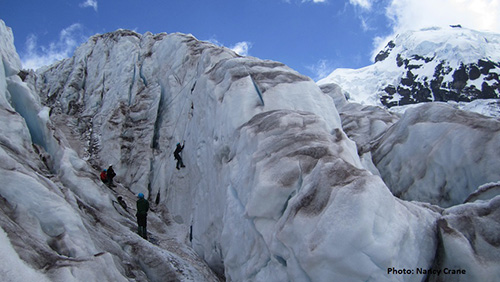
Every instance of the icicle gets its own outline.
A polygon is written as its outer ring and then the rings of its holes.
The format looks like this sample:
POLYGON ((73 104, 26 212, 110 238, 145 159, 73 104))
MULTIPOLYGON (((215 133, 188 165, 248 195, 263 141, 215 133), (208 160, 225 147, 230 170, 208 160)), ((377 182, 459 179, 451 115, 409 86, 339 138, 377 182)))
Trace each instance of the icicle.
POLYGON ((250 74, 250 77, 255 88, 262 104, 263 107, 264 105, 264 103, 261 91, 259 90, 258 86, 250 74))

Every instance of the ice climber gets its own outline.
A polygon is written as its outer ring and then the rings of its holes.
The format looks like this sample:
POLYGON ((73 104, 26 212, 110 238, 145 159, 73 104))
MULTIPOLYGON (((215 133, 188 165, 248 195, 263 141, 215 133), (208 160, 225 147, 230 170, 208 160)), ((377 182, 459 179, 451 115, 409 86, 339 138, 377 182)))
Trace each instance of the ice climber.
POLYGON ((139 192, 138 196, 137 205, 137 212, 136 214, 138 226, 138 234, 142 237, 147 240, 148 239, 147 234, 147 213, 149 210, 149 202, 144 198, 144 194, 139 192))
POLYGON ((105 170, 101 171, 100 178, 103 183, 107 184, 107 169, 103 169, 105 170))
POLYGON ((116 174, 113 169, 111 164, 110 164, 107 170, 107 181, 109 186, 113 186, 113 179, 116 175, 116 174))
POLYGON ((177 143, 177 146, 175 151, 174 152, 174 157, 177 161, 176 167, 178 171, 180 168, 181 167, 185 167, 185 165, 183 163, 181 155, 180 155, 184 147, 184 142, 182 146, 181 147, 180 143, 177 143))

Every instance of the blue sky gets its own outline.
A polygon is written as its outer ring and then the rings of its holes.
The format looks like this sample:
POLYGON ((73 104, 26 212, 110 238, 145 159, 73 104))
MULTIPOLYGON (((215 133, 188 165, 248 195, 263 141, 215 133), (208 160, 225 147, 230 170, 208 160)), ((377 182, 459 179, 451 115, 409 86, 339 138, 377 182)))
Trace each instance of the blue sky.
POLYGON ((399 30, 461 23, 469 28, 500 32, 500 0, 150 0, 146 1, 130 0, 53 0, 49 1, 33 0, 1 0, 0 5, 0 18, 13 30, 16 48, 25 68, 35 68, 72 55, 74 49, 94 34, 113 31, 120 28, 134 30, 139 33, 179 32, 192 34, 200 40, 210 41, 233 49, 244 55, 283 62, 294 69, 315 79, 323 78, 336 68, 358 68, 371 64, 374 52, 399 30))

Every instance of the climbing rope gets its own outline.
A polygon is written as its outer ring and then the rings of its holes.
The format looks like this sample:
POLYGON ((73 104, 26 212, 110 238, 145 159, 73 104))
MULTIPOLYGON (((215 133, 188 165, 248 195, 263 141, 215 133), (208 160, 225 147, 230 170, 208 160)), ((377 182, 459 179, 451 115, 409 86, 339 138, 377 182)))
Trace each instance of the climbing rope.
MULTIPOLYGON (((199 69, 197 66, 197 71, 195 75, 189 82, 184 85, 181 89, 172 99, 165 107, 169 107, 177 98, 184 90, 188 85, 192 85, 190 93, 192 94, 195 88, 196 84, 197 81, 194 81, 198 78, 199 74, 199 69)), ((174 124, 173 133, 175 133, 177 129, 178 125, 178 124, 186 106, 186 103, 189 98, 187 95, 182 105, 180 113, 178 115, 174 124)), ((171 186, 174 173, 172 172, 166 185, 171 186)), ((187 123, 182 134, 181 140, 185 140, 184 139, 187 129, 187 123)), ((169 188, 168 186, 166 193, 165 198, 166 196, 165 201, 167 201, 169 193, 168 192, 169 188)), ((160 202, 159 195, 160 190, 157 195, 157 198, 155 202, 160 202)), ((198 64, 199 66, 199 61, 198 64)), ((190 118, 189 121, 191 120, 190 118)))
MULTIPOLYGON (((191 95, 195 89, 196 83, 198 81, 194 81, 198 78, 199 74, 199 64, 200 62, 198 60, 196 71, 196 73, 190 81, 184 85, 181 89, 174 97, 165 107, 169 107, 175 100, 184 90, 187 86, 192 84, 191 92, 191 95), (192 85, 193 80, 194 82, 192 85)), ((183 112, 185 107, 186 101, 189 99, 186 97, 184 101, 183 105, 174 125, 174 129, 173 132, 175 132, 177 128, 178 123, 183 112)), ((186 124, 181 140, 184 140, 185 134, 187 129, 187 125, 186 124)))
MULTIPOLYGON (((173 132, 175 132, 177 128, 179 120, 180 120, 180 116, 181 117, 185 107, 186 103, 188 99, 188 97, 187 96, 184 100, 184 102, 181 108, 181 110, 178 116, 177 117, 176 121, 174 125, 174 129, 173 132)), ((184 135, 186 131, 187 127, 186 125, 181 139, 182 140, 184 139, 184 135)))

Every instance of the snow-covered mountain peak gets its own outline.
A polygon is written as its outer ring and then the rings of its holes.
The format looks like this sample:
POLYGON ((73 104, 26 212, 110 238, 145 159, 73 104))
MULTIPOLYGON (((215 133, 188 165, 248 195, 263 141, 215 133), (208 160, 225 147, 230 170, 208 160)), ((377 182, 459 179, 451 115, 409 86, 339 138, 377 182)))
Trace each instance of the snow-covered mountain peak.
POLYGON ((333 83, 338 84, 343 90, 349 93, 351 101, 372 105, 382 105, 388 107, 399 106, 423 102, 442 101, 469 102, 478 99, 491 99, 498 98, 500 94, 500 34, 485 32, 481 32, 456 26, 444 28, 429 28, 416 31, 402 32, 389 42, 376 56, 374 64, 360 69, 337 69, 328 76, 317 83, 321 86, 333 83))
POLYGON ((381 61, 385 58, 390 58, 399 55, 404 58, 410 58, 417 56, 424 58, 431 59, 435 58, 449 62, 457 62, 466 64, 475 63, 478 59, 488 59, 494 61, 500 61, 500 34, 478 31, 456 26, 447 28, 437 27, 427 28, 415 31, 407 31, 397 35, 376 57, 375 61, 381 61))

